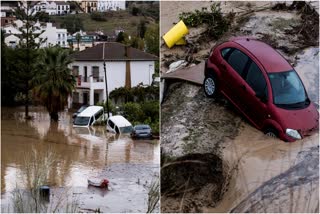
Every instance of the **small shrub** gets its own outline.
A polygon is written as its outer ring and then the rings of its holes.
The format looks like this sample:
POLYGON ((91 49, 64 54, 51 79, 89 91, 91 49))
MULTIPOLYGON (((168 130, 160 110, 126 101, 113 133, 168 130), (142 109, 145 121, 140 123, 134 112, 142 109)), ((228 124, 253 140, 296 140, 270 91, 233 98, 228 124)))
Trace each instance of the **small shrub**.
POLYGON ((207 34, 215 39, 218 39, 227 31, 231 24, 232 18, 234 16, 224 16, 222 12, 221 13, 220 3, 215 3, 211 5, 210 11, 207 10, 207 8, 203 8, 200 10, 195 10, 195 12, 184 12, 180 14, 179 15, 179 19, 184 21, 184 22, 187 26, 194 27, 201 26, 199 25, 206 24, 207 26, 207 34))
POLYGON ((107 21, 105 14, 100 12, 92 12, 90 15, 91 19, 97 21, 107 21))
POLYGON ((132 7, 131 14, 134 16, 136 16, 140 13, 140 9, 136 7, 132 7))

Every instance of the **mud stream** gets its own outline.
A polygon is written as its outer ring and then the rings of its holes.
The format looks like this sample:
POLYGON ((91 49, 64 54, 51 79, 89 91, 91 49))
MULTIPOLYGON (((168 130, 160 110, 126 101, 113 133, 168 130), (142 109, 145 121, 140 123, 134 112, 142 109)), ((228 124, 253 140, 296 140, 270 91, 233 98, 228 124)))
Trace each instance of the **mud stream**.
MULTIPOLYGON (((280 140, 267 138, 262 132, 256 129, 231 105, 222 98, 214 100, 206 98, 201 87, 185 82, 178 81, 169 85, 161 107, 162 122, 161 127, 161 154, 165 161, 162 160, 162 168, 181 159, 200 153, 205 158, 208 154, 215 155, 217 163, 222 161, 220 181, 216 181, 213 174, 206 174, 207 180, 200 184, 193 183, 194 192, 188 190, 189 174, 203 175, 202 167, 189 172, 184 178, 184 185, 178 182, 171 185, 176 191, 185 188, 186 192, 181 194, 172 195, 167 187, 166 194, 162 192, 161 205, 161 212, 286 212, 319 212, 319 134, 315 133, 311 136, 292 143, 286 143, 280 140), (196 196, 201 192, 205 193, 202 199, 196 196), (206 193, 210 186, 215 186, 210 193, 206 193)), ((292 63, 304 83, 310 99, 319 108, 319 47, 311 47, 303 49, 296 48, 297 41, 294 35, 286 35, 284 30, 291 29, 292 23, 301 21, 295 12, 279 12, 268 10, 254 13, 237 31, 227 36, 242 36, 246 35, 261 38, 266 34, 278 43, 271 44, 292 63)), ((178 13, 184 11, 193 11, 202 7, 208 7, 209 3, 197 4, 190 2, 179 5, 179 12, 172 13, 170 8, 177 8, 176 3, 172 2, 168 5, 164 4, 161 7, 161 33, 163 34, 169 29, 173 22, 177 22, 178 13)), ((164 44, 161 48, 162 59, 161 72, 167 72, 167 61, 184 59, 186 47, 180 46, 169 49, 164 44)), ((208 41, 202 45, 200 37, 198 52, 193 55, 196 59, 202 60, 216 41, 208 41)), ((231 10, 237 11, 241 8, 245 8, 246 2, 221 2, 222 11, 227 12, 231 10)), ((269 6, 271 2, 251 2, 251 8, 269 6)), ((183 167, 170 172, 174 176, 183 174, 187 167, 183 167)), ((190 34, 200 32, 201 28, 190 29, 190 34)), ((220 170, 220 166, 213 170, 220 170)), ((188 161, 195 162, 194 158, 188 161)))
POLYGON ((7 211, 12 191, 17 187, 23 189, 26 178, 22 177, 26 166, 25 157, 29 155, 34 148, 39 154, 49 150, 54 154, 57 160, 52 168, 48 169, 49 181, 53 194, 64 192, 76 196, 79 203, 79 209, 84 211, 98 209, 102 212, 146 212, 148 192, 146 185, 154 179, 159 172, 159 161, 160 147, 158 141, 142 140, 133 141, 129 136, 114 135, 105 131, 103 126, 89 128, 72 128, 72 113, 62 112, 58 123, 51 123, 47 112, 41 107, 32 107, 30 114, 34 119, 27 122, 23 118, 23 108, 2 108, 1 135, 1 186, 2 210, 7 211), (94 188, 88 188, 87 182, 88 178, 107 178, 110 182, 111 191, 104 191, 94 188))

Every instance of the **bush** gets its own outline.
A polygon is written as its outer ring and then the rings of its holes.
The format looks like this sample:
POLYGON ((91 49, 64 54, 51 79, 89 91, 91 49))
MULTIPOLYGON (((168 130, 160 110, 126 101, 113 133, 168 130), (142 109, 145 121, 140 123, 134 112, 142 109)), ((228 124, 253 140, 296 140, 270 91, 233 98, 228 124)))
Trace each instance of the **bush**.
POLYGON ((207 10, 207 8, 202 8, 200 12, 200 10, 195 10, 195 12, 184 12, 180 14, 179 15, 179 19, 183 21, 187 26, 196 27, 202 24, 206 24, 207 26, 207 31, 206 33, 214 39, 218 39, 227 31, 231 24, 233 15, 231 14, 224 16, 222 12, 221 13, 220 3, 215 3, 211 5, 210 11, 207 10))
POLYGON ((140 13, 140 9, 136 7, 132 7, 131 14, 134 16, 136 16, 140 13))
POLYGON ((107 21, 105 14, 100 12, 92 12, 90 15, 91 19, 97 21, 107 21))
POLYGON ((132 123, 134 124, 136 122, 141 122, 143 121, 145 116, 144 117, 144 113, 141 108, 141 107, 138 103, 128 102, 130 103, 123 104, 122 107, 123 112, 124 116, 125 117, 132 123))

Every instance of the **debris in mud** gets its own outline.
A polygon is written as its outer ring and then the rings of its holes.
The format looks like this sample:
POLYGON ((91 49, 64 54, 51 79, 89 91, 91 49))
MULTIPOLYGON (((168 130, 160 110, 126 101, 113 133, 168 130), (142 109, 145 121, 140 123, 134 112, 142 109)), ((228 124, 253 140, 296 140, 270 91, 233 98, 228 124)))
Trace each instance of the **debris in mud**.
POLYGON ((234 13, 231 12, 224 16, 222 12, 221 13, 220 3, 212 3, 211 7, 209 12, 206 7, 204 7, 200 10, 195 10, 195 12, 184 12, 179 15, 179 19, 183 20, 186 25, 189 26, 193 27, 197 27, 203 24, 205 24, 207 28, 205 34, 206 34, 214 39, 219 39, 228 29, 232 22, 234 18, 234 13))
POLYGON ((278 212, 291 213, 296 212, 319 213, 319 147, 317 146, 311 148, 306 151, 299 152, 298 157, 298 163, 286 171, 266 182, 252 193, 230 212, 243 213, 247 212, 254 213, 261 213, 259 212, 270 213, 278 212))
POLYGON ((162 150, 168 155, 179 156, 190 153, 213 152, 211 153, 219 154, 221 145, 226 139, 231 139, 236 136, 241 122, 241 117, 237 117, 236 112, 226 110, 227 105, 225 99, 206 99, 202 87, 187 83, 174 83, 168 86, 167 93, 171 95, 166 97, 165 98, 162 105, 162 119, 161 128, 162 150))
POLYGON ((162 212, 199 212, 203 206, 214 206, 216 202, 220 200, 221 196, 221 192, 224 181, 222 165, 222 160, 214 154, 207 153, 205 154, 190 154, 177 158, 173 161, 165 163, 164 164, 161 169, 161 190, 163 198, 162 200, 162 212), (169 200, 176 201, 176 204, 172 206, 163 205, 164 204, 170 203, 169 200))
POLYGON ((286 34, 297 35, 299 43, 302 45, 304 45, 299 48, 311 46, 318 46, 319 44, 319 15, 315 8, 307 2, 303 1, 293 1, 291 5, 287 7, 286 3, 279 3, 275 4, 272 8, 272 10, 277 10, 277 11, 281 10, 288 11, 296 10, 299 15, 300 13, 301 20, 298 26, 294 26, 292 30, 287 30, 286 34))
POLYGON ((175 62, 174 62, 169 65, 169 70, 165 73, 169 73, 178 69, 185 67, 187 64, 188 63, 184 60, 180 60, 175 62))

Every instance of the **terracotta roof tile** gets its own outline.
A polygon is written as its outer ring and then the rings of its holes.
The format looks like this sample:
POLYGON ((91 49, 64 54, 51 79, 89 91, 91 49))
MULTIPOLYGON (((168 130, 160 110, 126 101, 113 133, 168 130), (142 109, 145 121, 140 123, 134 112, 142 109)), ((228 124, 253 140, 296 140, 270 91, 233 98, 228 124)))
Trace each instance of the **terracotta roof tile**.
POLYGON ((73 57, 75 61, 102 61, 103 59, 103 47, 105 43, 104 58, 107 61, 125 61, 129 60, 134 61, 154 61, 158 60, 158 57, 156 56, 142 51, 131 47, 128 47, 127 52, 127 57, 125 53, 125 48, 126 48, 124 44, 113 42, 108 42, 104 43, 101 43, 95 46, 73 54, 72 57, 73 57))

